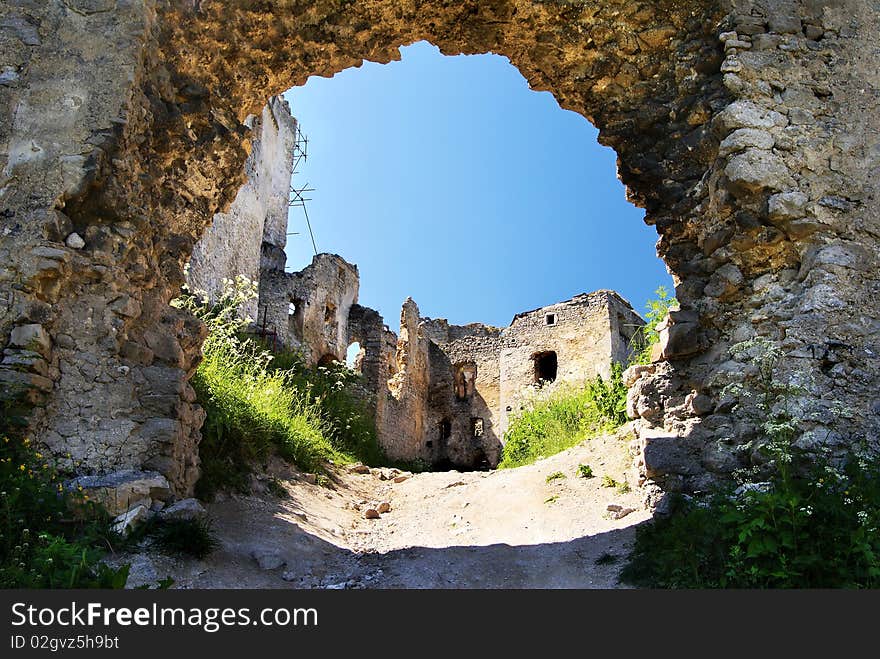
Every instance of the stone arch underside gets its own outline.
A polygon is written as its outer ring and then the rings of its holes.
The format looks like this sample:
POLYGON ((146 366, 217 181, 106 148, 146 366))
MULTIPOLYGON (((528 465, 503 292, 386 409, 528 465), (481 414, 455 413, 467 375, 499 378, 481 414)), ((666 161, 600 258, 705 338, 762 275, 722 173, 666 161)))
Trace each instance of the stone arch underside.
POLYGON ((258 113, 269 96, 305 82, 310 75, 331 75, 365 61, 391 62, 402 45, 426 39, 448 54, 493 52, 507 56, 535 89, 551 91, 562 107, 579 112, 600 129, 600 142, 617 150, 619 176, 659 233, 658 252, 674 276, 681 307, 664 333, 662 360, 631 374, 630 413, 638 419, 640 479, 656 489, 698 489, 759 457, 748 447, 758 429, 721 397, 725 385, 748 371, 726 352, 731 343, 760 335, 783 346, 786 369, 812 378, 800 402, 810 419, 803 445, 847 445, 862 437, 876 443, 879 407, 877 280, 878 57, 872 45, 879 15, 857 0, 605 0, 589 3, 513 0, 447 2, 385 0, 238 2, 70 0, 40 4, 10 2, 1 7, 3 82, 0 86, 3 231, 0 246, 0 336, 5 346, 0 378, 30 418, 30 432, 55 455, 89 472, 140 467, 164 472, 178 493, 189 493, 198 475, 198 432, 204 416, 187 381, 198 364, 203 328, 168 304, 183 282, 183 266, 212 215, 227 208, 241 184, 249 143, 246 116, 258 113))

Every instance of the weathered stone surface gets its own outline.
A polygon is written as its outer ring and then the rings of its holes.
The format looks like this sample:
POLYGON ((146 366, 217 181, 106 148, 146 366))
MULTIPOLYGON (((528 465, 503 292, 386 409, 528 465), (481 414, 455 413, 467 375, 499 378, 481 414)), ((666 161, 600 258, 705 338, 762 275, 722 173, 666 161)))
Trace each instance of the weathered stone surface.
POLYGON ((665 328, 660 334, 659 346, 664 359, 676 359, 699 352, 702 347, 699 325, 695 323, 679 323, 665 328))
POLYGON ((138 504, 132 509, 117 516, 113 521, 110 528, 116 533, 126 536, 134 530, 149 520, 152 514, 147 505, 138 504))
POLYGON ((252 558, 256 561, 260 569, 268 571, 274 570, 283 567, 286 562, 282 555, 276 550, 264 548, 257 548, 251 551, 252 558))
POLYGON ((794 220, 795 219, 803 218, 806 213, 806 206, 809 201, 809 197, 802 192, 798 191, 775 194, 768 199, 768 210, 770 219, 774 221, 794 220))
POLYGON ((40 354, 45 357, 50 356, 52 345, 51 340, 45 328, 38 324, 26 324, 14 328, 10 335, 10 344, 18 348, 31 350, 40 354))
POLYGON ((166 500, 172 496, 169 483, 165 477, 155 472, 141 472, 129 470, 97 476, 81 476, 67 482, 66 487, 72 490, 82 490, 89 495, 90 499, 104 506, 110 514, 115 515, 126 512, 138 505, 145 505, 149 508, 153 499, 166 500))
POLYGON ((766 190, 782 190, 794 184, 789 172, 783 160, 770 152, 753 148, 749 148, 742 153, 733 156, 725 169, 725 173, 729 180, 733 190, 740 193, 754 193, 766 190))
POLYGON ((160 513, 161 519, 188 520, 201 519, 207 516, 207 511, 197 499, 191 498, 178 501, 169 506, 163 508, 160 513))
POLYGON ((700 456, 702 447, 673 434, 653 433, 643 433, 640 438, 642 445, 642 456, 646 475, 650 478, 661 477, 671 475, 693 475, 701 472, 700 456))
MULTIPOLYGON (((588 116, 619 157, 619 175, 659 236, 658 251, 673 274, 682 308, 699 311, 700 350, 644 377, 654 385, 634 385, 652 426, 692 439, 702 432, 684 402, 694 387, 716 396, 712 383, 731 343, 744 337, 744 329, 778 343, 791 356, 824 339, 853 346, 843 361, 823 371, 816 357, 785 359, 786 372, 818 373, 817 391, 800 398, 808 417, 850 439, 880 436, 868 404, 880 386, 877 358, 878 186, 880 115, 876 92, 878 13, 872 3, 668 0, 646 3, 606 0, 593 3, 513 2, 474 3, 362 1, 310 4, 83 2, 3 4, 0 81, 0 164, 4 221, 0 244, 0 344, 8 351, 14 327, 39 323, 54 341, 47 361, 52 387, 33 397, 31 434, 62 460, 68 452, 96 471, 163 463, 178 494, 189 491, 198 473, 198 414, 183 406, 179 417, 188 419, 171 444, 147 445, 139 432, 158 389, 183 401, 184 385, 197 363, 200 330, 166 306, 184 280, 183 266, 213 217, 228 211, 246 176, 254 134, 244 121, 260 113, 266 98, 316 75, 332 75, 364 60, 389 62, 401 44, 427 38, 449 54, 494 52, 508 56, 535 89, 551 90, 562 107, 588 116), (730 292, 717 298, 705 293, 711 274, 729 262, 743 274, 742 290, 768 274, 767 297, 730 292), (767 217, 772 194, 800 192, 812 199, 801 218, 767 217), (740 129, 764 131, 775 139, 768 151, 766 138, 722 157, 719 145, 740 129), (835 399, 854 411, 853 418, 833 420, 819 413, 822 400, 835 399), (125 293, 142 308, 137 316, 118 314, 108 306, 125 293), (62 246, 72 231, 84 238, 81 250, 62 246), (859 244, 864 251, 823 251, 842 242, 859 244), (163 382, 152 383, 144 371, 160 367, 163 382)), ((404 356, 413 381, 428 381, 415 348, 404 356)), ((371 328, 371 340, 393 355, 396 345, 380 328, 371 328)))
POLYGON ((85 243, 81 236, 75 232, 70 233, 65 240, 65 244, 69 247, 75 249, 81 249, 85 247, 85 243))
POLYGON ((771 133, 766 130, 761 130, 753 128, 741 128, 733 132, 724 139, 719 148, 719 156, 726 156, 753 148, 764 150, 769 150, 774 146, 775 140, 771 133))

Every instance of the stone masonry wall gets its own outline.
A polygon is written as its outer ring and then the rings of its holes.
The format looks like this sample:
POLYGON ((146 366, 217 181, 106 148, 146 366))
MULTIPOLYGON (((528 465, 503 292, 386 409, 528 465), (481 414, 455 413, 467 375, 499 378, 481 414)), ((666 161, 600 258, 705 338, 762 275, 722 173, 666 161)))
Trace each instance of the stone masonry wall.
POLYGON ((276 332, 279 343, 287 347, 300 350, 310 366, 332 360, 344 362, 349 342, 349 316, 352 306, 358 301, 359 275, 356 266, 333 254, 319 254, 314 257, 311 264, 299 272, 287 273, 282 269, 262 269, 260 278, 259 315, 258 324, 276 332))
MULTIPOLYGON (((372 373, 396 371, 386 384, 380 377, 368 379, 377 396, 377 424, 380 443, 391 458, 399 460, 421 460, 434 465, 470 469, 496 466, 501 457, 502 439, 511 412, 519 410, 536 386, 534 356, 547 350, 556 351, 559 367, 556 381, 543 385, 551 390, 564 384, 578 385, 600 373, 608 378, 612 361, 626 363, 631 347, 628 339, 644 322, 614 291, 600 291, 516 316, 510 327, 501 329, 476 323, 464 326, 451 325, 445 320, 419 319, 417 306, 410 299, 404 304, 393 369, 388 368, 388 359, 375 351, 382 341, 366 339, 363 362, 372 373), (554 326, 546 325, 547 314, 554 314, 554 326)), ((377 313, 372 322, 376 329, 381 321, 377 313)), ((360 338, 369 336, 360 329, 360 338)))
POLYGON ((499 355, 501 342, 501 329, 480 324, 461 326, 451 326, 444 320, 423 319, 420 330, 436 347, 431 359, 431 373, 430 410, 425 441, 432 441, 433 452, 430 461, 468 468, 496 465, 500 459, 501 437, 499 417, 501 380, 499 355), (470 364, 476 372, 472 387, 465 379, 470 364))
POLYGON ((659 491, 701 489, 741 468, 761 464, 760 429, 751 421, 747 402, 722 400, 726 384, 750 375, 747 363, 731 358, 730 345, 759 336, 783 350, 781 374, 802 382, 800 446, 839 454, 859 442, 880 453, 880 374, 878 332, 880 94, 879 9, 863 0, 600 0, 592 3, 516 0, 404 3, 388 0, 355 0, 345 3, 145 0, 14 2, 0 3, 0 367, 3 396, 20 404, 30 434, 65 466, 93 473, 148 463, 167 476, 175 492, 186 492, 197 477, 200 414, 187 381, 198 360, 201 328, 167 305, 184 281, 183 267, 214 215, 227 211, 242 184, 252 135, 243 121, 263 108, 268 98, 317 75, 329 76, 365 60, 387 62, 399 57, 398 46, 425 38, 449 54, 494 52, 508 57, 536 90, 550 90, 563 108, 578 112, 600 129, 600 141, 618 152, 618 175, 659 235, 658 252, 673 275, 681 306, 664 332, 660 361, 632 376, 645 486, 659 491))
POLYGON ((500 356, 500 433, 506 431, 511 416, 523 409, 536 384, 535 356, 547 352, 555 352, 558 371, 554 381, 543 385, 549 390, 568 385, 582 383, 599 375, 608 380, 612 361, 627 364, 631 346, 620 339, 619 319, 623 318, 630 337, 644 323, 627 302, 612 291, 603 291, 577 296, 571 300, 516 315, 510 326, 503 332, 503 344, 500 356))
MULTIPOLYGON (((242 275, 255 282, 260 281, 261 257, 264 243, 283 249, 286 243, 288 204, 291 177, 293 172, 293 148, 296 135, 297 122, 291 115, 287 102, 281 97, 271 97, 258 117, 249 117, 246 121, 253 133, 253 147, 245 166, 247 181, 240 189, 228 211, 214 215, 212 222, 198 242, 194 246, 187 277, 189 289, 205 291, 213 301, 222 290, 222 281, 242 275)), ((257 300, 250 300, 240 312, 256 320, 258 312, 257 300)))

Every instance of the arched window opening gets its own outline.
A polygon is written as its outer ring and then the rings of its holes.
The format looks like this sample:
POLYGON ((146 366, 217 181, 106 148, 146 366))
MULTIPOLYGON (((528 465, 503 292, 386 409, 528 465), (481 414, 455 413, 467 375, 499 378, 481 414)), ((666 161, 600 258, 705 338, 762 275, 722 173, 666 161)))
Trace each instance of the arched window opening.
POLYGON ((346 364, 347 368, 357 373, 363 373, 363 362, 365 355, 365 350, 359 342, 355 341, 349 345, 346 354, 346 364))
POLYGON ((477 365, 473 362, 463 362, 455 365, 454 378, 454 388, 456 399, 462 401, 471 398, 475 392, 475 386, 477 374, 477 365))

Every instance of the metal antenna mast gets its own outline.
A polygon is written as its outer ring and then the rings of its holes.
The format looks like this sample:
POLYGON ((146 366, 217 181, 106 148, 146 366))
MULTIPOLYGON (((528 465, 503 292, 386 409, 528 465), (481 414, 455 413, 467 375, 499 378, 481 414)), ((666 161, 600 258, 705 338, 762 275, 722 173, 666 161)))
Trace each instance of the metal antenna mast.
MULTIPOLYGON (((317 255, 318 251, 307 208, 306 202, 312 200, 303 195, 312 192, 316 189, 308 187, 308 183, 301 188, 297 188, 291 184, 288 205, 289 208, 298 207, 302 207, 315 255, 317 255)), ((308 154, 308 138, 302 133, 298 121, 297 124, 293 149, 294 161, 292 177, 296 175, 299 166, 302 162, 307 160, 308 154)), ((295 235, 295 232, 288 235, 295 235)))

